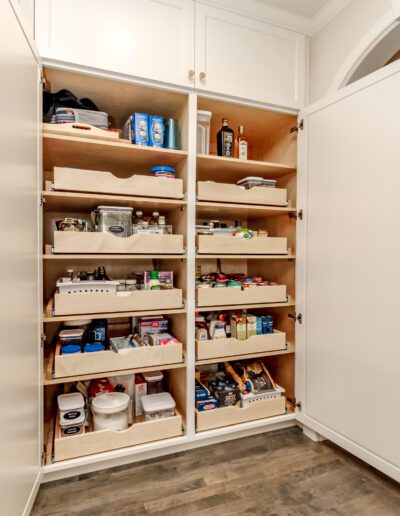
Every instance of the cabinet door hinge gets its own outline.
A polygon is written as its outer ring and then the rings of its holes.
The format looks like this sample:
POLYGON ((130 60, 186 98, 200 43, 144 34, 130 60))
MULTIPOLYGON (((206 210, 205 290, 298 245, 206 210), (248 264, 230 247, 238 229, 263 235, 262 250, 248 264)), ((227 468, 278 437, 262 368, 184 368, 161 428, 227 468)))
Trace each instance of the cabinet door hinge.
POLYGON ((303 220, 303 211, 302 209, 300 210, 295 212, 291 212, 289 213, 289 217, 290 219, 303 220))
POLYGON ((47 338, 45 333, 41 333, 41 347, 43 347, 45 342, 46 342, 46 340, 47 338))
POLYGON ((41 74, 39 82, 42 86, 43 89, 46 89, 47 83, 45 77, 41 74))
POLYGON ((298 313, 294 312, 296 313, 289 313, 288 316, 289 317, 293 319, 300 324, 302 324, 303 320, 303 315, 302 313, 298 313))
POLYGON ((46 201, 46 200, 43 195, 42 193, 40 200, 40 206, 43 207, 46 201))
POLYGON ((297 134, 300 130, 303 131, 304 129, 304 121, 302 118, 299 123, 295 124, 297 125, 293 127, 290 129, 290 134, 294 133, 296 132, 297 134))
POLYGON ((295 397, 293 398, 287 398, 290 403, 296 408, 300 411, 302 410, 302 402, 297 400, 295 397))

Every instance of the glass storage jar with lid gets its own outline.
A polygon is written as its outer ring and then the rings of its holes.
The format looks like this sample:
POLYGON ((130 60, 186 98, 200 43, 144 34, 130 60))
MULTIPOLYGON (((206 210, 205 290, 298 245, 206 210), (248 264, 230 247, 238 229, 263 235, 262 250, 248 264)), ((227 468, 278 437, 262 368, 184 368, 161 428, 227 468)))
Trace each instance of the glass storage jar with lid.
POLYGON ((109 232, 119 237, 127 237, 132 235, 132 218, 133 208, 127 207, 103 206, 99 206, 94 213, 95 221, 95 229, 99 232, 109 232))

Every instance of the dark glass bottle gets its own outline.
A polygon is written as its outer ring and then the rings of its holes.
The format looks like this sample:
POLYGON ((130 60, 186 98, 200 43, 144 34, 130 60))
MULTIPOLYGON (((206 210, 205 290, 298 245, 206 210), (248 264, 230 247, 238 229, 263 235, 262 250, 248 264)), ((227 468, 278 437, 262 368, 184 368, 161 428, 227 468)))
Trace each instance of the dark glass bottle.
POLYGON ((222 127, 217 134, 217 148, 218 156, 229 157, 233 157, 234 147, 234 131, 228 127, 228 120, 224 118, 222 121, 222 127))

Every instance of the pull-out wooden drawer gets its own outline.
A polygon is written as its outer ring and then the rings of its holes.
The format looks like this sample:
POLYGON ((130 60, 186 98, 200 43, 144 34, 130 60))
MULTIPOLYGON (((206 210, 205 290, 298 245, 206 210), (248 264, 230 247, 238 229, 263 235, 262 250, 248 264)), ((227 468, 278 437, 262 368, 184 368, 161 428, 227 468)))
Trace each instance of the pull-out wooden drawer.
POLYGON ((159 366, 182 363, 183 359, 182 343, 176 343, 167 345, 135 348, 119 353, 109 350, 97 352, 70 354, 60 354, 61 349, 61 345, 57 344, 54 360, 54 377, 58 378, 99 373, 113 371, 159 366))
POLYGON ((196 430, 199 432, 227 426, 270 417, 285 414, 286 410, 285 403, 286 400, 284 396, 255 402, 248 406, 243 408, 235 406, 231 407, 226 407, 205 411, 196 411, 196 430))
POLYGON ((125 291, 114 294, 110 293, 78 293, 64 294, 56 293, 54 296, 54 315, 72 315, 117 312, 145 311, 182 308, 182 289, 169 289, 167 290, 141 291, 125 291))
POLYGON ((197 297, 197 307, 216 306, 225 306, 232 305, 247 306, 253 304, 272 303, 287 302, 286 285, 272 285, 270 286, 259 286, 243 289, 239 287, 211 288, 198 288, 196 293, 197 297))
POLYGON ((218 358, 233 356, 237 356, 278 350, 282 350, 286 348, 286 334, 275 330, 274 334, 257 335, 249 337, 247 340, 239 340, 235 338, 227 338, 202 341, 196 340, 196 355, 198 360, 218 358))
POLYGON ((198 249, 198 254, 214 254, 218 255, 229 254, 244 254, 248 255, 255 254, 255 255, 270 254, 283 255, 288 254, 287 237, 256 237, 249 239, 242 239, 231 236, 205 235, 198 235, 197 239, 198 249))
POLYGON ((227 203, 250 204, 276 206, 280 206, 284 207, 288 206, 287 193, 286 189, 262 187, 254 187, 247 190, 235 184, 221 183, 210 181, 201 181, 197 183, 197 197, 199 201, 211 201, 227 203))
POLYGON ((123 178, 115 176, 110 172, 58 167, 54 167, 54 173, 53 186, 55 190, 98 193, 153 197, 183 199, 183 183, 182 179, 176 178, 171 179, 160 177, 154 177, 150 175, 133 174, 132 176, 123 178))
POLYGON ((122 238, 107 232, 81 232, 55 231, 54 236, 53 253, 76 254, 80 253, 93 254, 107 253, 112 254, 184 254, 183 239, 183 235, 153 234, 134 234, 128 237, 122 238))
POLYGON ((85 433, 66 437, 59 437, 59 431, 58 424, 56 424, 54 443, 54 457, 55 461, 60 461, 74 458, 118 449, 179 436, 183 434, 182 423, 182 417, 176 412, 175 416, 157 420, 136 422, 127 429, 120 431, 107 430, 93 431, 86 431, 85 433))

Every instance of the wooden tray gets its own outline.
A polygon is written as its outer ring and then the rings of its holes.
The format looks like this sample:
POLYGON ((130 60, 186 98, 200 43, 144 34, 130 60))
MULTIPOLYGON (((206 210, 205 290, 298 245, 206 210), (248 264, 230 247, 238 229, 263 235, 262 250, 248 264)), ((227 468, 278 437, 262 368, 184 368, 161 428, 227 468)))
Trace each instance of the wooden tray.
POLYGON ((56 254, 60 253, 67 254, 78 254, 82 253, 87 254, 98 254, 102 253, 117 254, 121 253, 134 254, 184 254, 183 239, 183 235, 135 234, 129 237, 123 238, 115 236, 111 233, 95 232, 82 232, 54 231, 53 252, 56 254))
POLYGON ((46 133, 62 135, 69 136, 79 136, 87 138, 91 138, 109 140, 119 140, 119 131, 109 131, 101 129, 89 124, 85 124, 79 123, 73 122, 75 123, 65 123, 57 124, 47 123, 43 123, 43 129, 46 133))
POLYGON ((182 307, 182 289, 169 289, 167 290, 117 292, 117 294, 103 293, 86 293, 64 294, 56 293, 54 296, 54 315, 73 315, 118 312, 147 311, 180 308, 182 307))
POLYGON ((59 378, 98 373, 143 367, 161 366, 170 364, 181 363, 183 359, 182 343, 159 346, 152 346, 140 348, 135 348, 123 353, 118 353, 111 350, 106 350, 97 352, 60 355, 61 344, 57 343, 54 361, 54 378, 59 378))
POLYGON ((258 335, 250 337, 246 340, 239 340, 235 338, 228 338, 202 341, 196 340, 196 355, 198 360, 206 359, 219 358, 226 356, 246 355, 256 353, 266 352, 286 349, 286 334, 275 330, 273 334, 258 335))
POLYGON ((176 416, 157 420, 136 422, 126 430, 120 431, 104 430, 87 432, 83 434, 65 437, 59 437, 58 416, 56 425, 54 443, 54 457, 55 461, 60 461, 93 454, 146 443, 150 442, 179 436, 183 434, 182 423, 182 417, 176 412, 176 416))
POLYGON ((114 176, 111 172, 96 171, 70 168, 54 167, 54 173, 53 186, 55 190, 86 192, 112 194, 153 197, 182 199, 184 197, 183 192, 183 180, 176 178, 170 179, 148 175, 133 174, 132 176, 122 178, 114 176))
POLYGON ((238 186, 233 184, 221 183, 210 181, 201 181, 197 183, 197 199, 200 201, 212 201, 228 203, 249 204, 276 206, 280 206, 284 207, 288 206, 287 195, 287 189, 260 187, 254 187, 247 190, 238 186))
POLYGON ((282 396, 279 398, 255 402, 251 405, 245 408, 235 407, 225 407, 217 409, 205 411, 196 411, 196 430, 199 432, 227 426, 270 417, 285 414, 286 410, 285 404, 286 398, 282 396))
POLYGON ((246 306, 252 304, 287 302, 286 285, 277 285, 275 286, 254 287, 243 290, 237 287, 213 288, 200 288, 196 289, 197 307, 215 306, 228 306, 233 305, 246 306))
POLYGON ((229 254, 264 255, 283 255, 288 254, 287 237, 256 237, 249 239, 241 239, 230 236, 206 235, 197 235, 198 254, 214 254, 218 255, 229 254))

